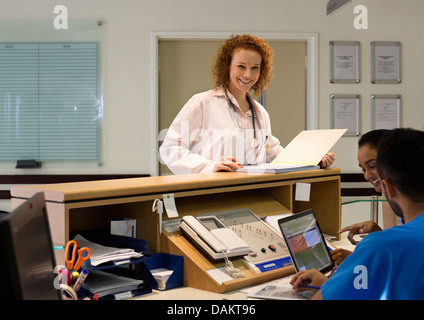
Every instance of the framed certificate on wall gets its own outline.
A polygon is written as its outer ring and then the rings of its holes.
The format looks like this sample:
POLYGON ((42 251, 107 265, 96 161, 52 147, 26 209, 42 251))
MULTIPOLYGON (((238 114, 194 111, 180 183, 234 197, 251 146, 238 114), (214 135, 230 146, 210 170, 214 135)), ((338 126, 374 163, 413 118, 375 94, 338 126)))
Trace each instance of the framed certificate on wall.
POLYGON ((399 128, 401 123, 401 95, 371 95, 371 129, 388 129, 399 128))
POLYGON ((331 41, 329 49, 330 49, 329 55, 330 61, 330 83, 360 83, 359 66, 359 42, 353 41, 331 41))
POLYGON ((330 120, 331 128, 336 129, 348 129, 344 135, 345 136, 359 136, 360 132, 360 95, 334 95, 330 95, 330 120))
POLYGON ((371 42, 371 82, 375 84, 380 83, 392 83, 397 84, 401 82, 400 51, 401 46, 400 42, 371 42))

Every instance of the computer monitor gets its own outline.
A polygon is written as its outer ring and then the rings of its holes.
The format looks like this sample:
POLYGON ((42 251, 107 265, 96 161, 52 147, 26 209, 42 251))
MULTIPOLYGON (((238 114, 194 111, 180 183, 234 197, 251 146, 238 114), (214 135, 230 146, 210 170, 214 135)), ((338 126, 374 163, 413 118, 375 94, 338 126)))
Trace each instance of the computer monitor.
POLYGON ((22 204, 10 213, 3 216, 0 222, 0 274, 2 278, 0 288, 0 298, 10 300, 57 300, 62 298, 61 290, 55 288, 54 283, 55 276, 54 269, 56 265, 50 231, 44 195, 43 193, 39 193, 34 196, 22 204))

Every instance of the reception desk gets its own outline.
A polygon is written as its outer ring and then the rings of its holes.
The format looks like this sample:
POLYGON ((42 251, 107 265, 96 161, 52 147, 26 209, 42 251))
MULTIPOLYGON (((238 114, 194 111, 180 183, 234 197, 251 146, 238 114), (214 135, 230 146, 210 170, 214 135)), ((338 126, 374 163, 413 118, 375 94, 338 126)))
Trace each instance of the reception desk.
POLYGON ((201 253, 178 231, 168 232, 159 228, 159 215, 152 211, 153 202, 157 199, 162 199, 164 194, 173 194, 179 218, 168 218, 165 210, 162 218, 165 223, 171 219, 179 219, 185 215, 194 215, 243 208, 248 208, 259 217, 285 213, 294 213, 312 208, 315 212, 323 232, 339 238, 337 232, 340 228, 340 170, 335 168, 277 174, 213 173, 163 176, 138 178, 12 187, 11 192, 13 209, 38 192, 44 192, 47 203, 47 207, 53 242, 64 246, 69 239, 70 232, 96 229, 100 227, 109 227, 111 220, 123 217, 137 219, 137 237, 146 240, 152 253, 164 252, 184 256, 184 285, 192 287, 217 292, 226 292, 277 278, 295 272, 291 266, 256 274, 244 267, 240 261, 234 261, 235 266, 240 268, 246 274, 245 278, 235 279, 219 284, 205 272, 223 265, 223 263, 210 261, 201 253), (295 196, 297 182, 309 183, 311 188, 309 201, 296 201, 295 196))

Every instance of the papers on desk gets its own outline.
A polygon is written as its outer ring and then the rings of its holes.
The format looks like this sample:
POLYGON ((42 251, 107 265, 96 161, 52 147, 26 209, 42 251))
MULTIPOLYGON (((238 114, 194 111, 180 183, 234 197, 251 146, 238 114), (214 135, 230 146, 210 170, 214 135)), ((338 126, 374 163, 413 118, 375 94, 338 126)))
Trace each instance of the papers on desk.
POLYGON ((293 289, 285 287, 273 285, 266 285, 259 290, 248 294, 248 298, 264 299, 281 300, 306 300, 310 299, 311 295, 308 290, 308 295, 300 293, 296 293, 293 289))
POLYGON ((282 238, 283 236, 280 227, 278 223, 278 220, 292 215, 294 214, 290 212, 288 213, 281 214, 277 215, 265 216, 261 219, 265 222, 272 227, 274 231, 276 231, 282 238))
POLYGON ((240 291, 246 293, 249 299, 286 300, 307 300, 311 298, 313 292, 307 291, 301 294, 296 293, 292 288, 290 281, 293 275, 292 275, 279 279, 263 284, 242 290, 240 291))
POLYGON ((237 169, 237 172, 258 173, 276 173, 293 172, 298 171, 313 170, 318 169, 321 167, 313 165, 291 164, 268 163, 253 165, 245 165, 243 168, 237 169))
POLYGON ((89 241, 80 235, 78 233, 73 240, 77 241, 79 247, 87 247, 90 249, 91 253, 90 261, 92 266, 97 266, 104 263, 108 262, 113 261, 117 264, 122 264, 129 263, 130 259, 135 258, 139 258, 143 256, 143 254, 139 252, 135 252, 135 250, 130 248, 120 248, 108 247, 95 243, 89 241))

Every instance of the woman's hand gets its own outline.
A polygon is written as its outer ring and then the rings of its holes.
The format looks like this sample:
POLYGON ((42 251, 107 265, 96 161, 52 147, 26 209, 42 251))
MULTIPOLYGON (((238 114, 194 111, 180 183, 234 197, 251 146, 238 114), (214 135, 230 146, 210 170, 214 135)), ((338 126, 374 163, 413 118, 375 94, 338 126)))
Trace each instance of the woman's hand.
POLYGON ((334 153, 327 153, 327 154, 323 156, 321 161, 320 164, 320 168, 325 169, 323 168, 328 168, 332 165, 335 160, 335 156, 334 153))
POLYGON ((375 222, 371 221, 366 221, 349 226, 348 226, 338 231, 339 235, 340 234, 349 230, 348 239, 352 244, 356 245, 357 243, 358 242, 353 239, 354 235, 360 234, 364 234, 377 231, 381 231, 381 229, 375 222))
POLYGON ((239 168, 243 168, 243 165, 238 163, 236 158, 234 157, 224 156, 220 158, 220 163, 215 164, 215 166, 213 168, 213 172, 224 171, 234 172, 235 170, 239 168))
POLYGON ((340 265, 342 261, 348 257, 352 252, 348 250, 344 249, 335 249, 330 251, 331 257, 334 262, 336 265, 340 265))

